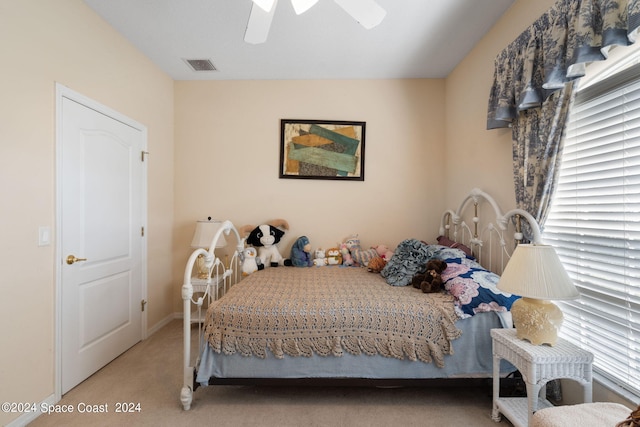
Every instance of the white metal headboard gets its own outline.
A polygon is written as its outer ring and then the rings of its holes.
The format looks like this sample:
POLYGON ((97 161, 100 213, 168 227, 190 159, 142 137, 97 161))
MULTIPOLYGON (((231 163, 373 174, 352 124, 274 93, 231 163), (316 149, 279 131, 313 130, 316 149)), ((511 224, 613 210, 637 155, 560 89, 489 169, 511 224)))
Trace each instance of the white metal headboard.
POLYGON ((487 193, 475 187, 455 211, 447 210, 443 213, 439 230, 440 234, 452 240, 465 245, 471 249, 474 255, 483 266, 499 274, 503 271, 515 246, 524 240, 521 223, 523 217, 530 225, 532 234, 532 243, 542 243, 539 225, 532 215, 521 209, 512 209, 504 214, 500 208, 494 198, 487 193), (492 218, 486 219, 480 216, 485 214, 492 218), (473 208, 472 212, 468 211, 469 206, 473 208), (488 208, 489 213, 485 213, 488 208), (508 243, 509 239, 512 244, 508 243))

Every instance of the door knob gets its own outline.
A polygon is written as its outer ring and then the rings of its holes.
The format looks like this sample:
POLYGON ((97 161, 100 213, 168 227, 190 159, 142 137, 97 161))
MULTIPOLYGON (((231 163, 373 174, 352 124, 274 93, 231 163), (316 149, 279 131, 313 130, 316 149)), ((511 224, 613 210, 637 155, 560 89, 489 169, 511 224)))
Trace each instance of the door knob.
POLYGON ((73 255, 69 255, 66 260, 67 264, 69 264, 70 265, 75 263, 76 262, 85 261, 88 259, 84 258, 78 258, 73 255))

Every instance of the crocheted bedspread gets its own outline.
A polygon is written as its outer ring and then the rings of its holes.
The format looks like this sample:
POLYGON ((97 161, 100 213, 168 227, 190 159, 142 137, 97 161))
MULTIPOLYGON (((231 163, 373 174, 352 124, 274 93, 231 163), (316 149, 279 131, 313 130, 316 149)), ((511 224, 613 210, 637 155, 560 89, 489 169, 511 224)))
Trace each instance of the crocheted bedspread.
POLYGON ((267 348, 277 358, 283 358, 285 354, 291 356, 341 356, 345 350, 352 354, 380 355, 401 359, 418 360, 444 367, 444 355, 453 354, 452 341, 462 335, 455 325, 453 297, 443 294, 426 294, 412 287, 397 287, 388 285, 382 277, 363 268, 329 266, 304 268, 286 267, 273 267, 253 273, 230 289, 225 296, 209 306, 205 323, 205 338, 215 352, 228 354, 239 353, 245 356, 267 357, 267 348))

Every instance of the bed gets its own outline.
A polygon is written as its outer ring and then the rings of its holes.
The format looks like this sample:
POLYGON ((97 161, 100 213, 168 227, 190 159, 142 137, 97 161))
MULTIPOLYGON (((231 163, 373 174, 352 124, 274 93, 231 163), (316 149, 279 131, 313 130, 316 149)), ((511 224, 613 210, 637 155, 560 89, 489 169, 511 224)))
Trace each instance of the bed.
MULTIPOLYGON (((496 286, 499 276, 516 244, 523 239, 521 220, 528 222, 532 241, 539 241, 539 230, 532 216, 516 208, 504 214, 490 195, 474 188, 456 210, 443 212, 437 242, 425 242, 412 238, 402 240, 381 273, 372 273, 365 268, 334 266, 300 268, 292 267, 270 267, 245 277, 238 274, 244 240, 232 222, 226 221, 213 239, 211 249, 223 233, 236 238, 237 246, 230 261, 222 262, 213 251, 194 250, 187 263, 182 291, 184 307, 184 382, 181 392, 181 401, 185 410, 190 408, 195 390, 200 386, 227 384, 285 384, 412 385, 444 379, 492 378, 492 349, 489 329, 511 326, 509 308, 518 296, 502 293, 496 286), (410 285, 412 277, 423 269, 427 261, 434 258, 444 260, 448 268, 441 274, 447 292, 424 293, 410 285), (204 256, 213 273, 203 295, 194 298, 192 270, 198 256, 204 256), (200 308, 207 297, 210 303, 202 324, 198 323, 199 349, 195 362, 191 355, 191 315, 194 305, 200 308)), ((515 369, 505 362, 501 368, 505 375, 515 369)))

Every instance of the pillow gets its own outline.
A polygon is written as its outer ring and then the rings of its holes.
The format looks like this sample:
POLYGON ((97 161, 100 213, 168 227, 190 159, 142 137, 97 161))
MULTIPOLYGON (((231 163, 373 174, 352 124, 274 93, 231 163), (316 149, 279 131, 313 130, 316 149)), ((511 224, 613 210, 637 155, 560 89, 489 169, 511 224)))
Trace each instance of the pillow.
MULTIPOLYGON (((448 259, 464 258, 468 258, 465 252, 458 248, 454 248, 442 245, 428 245, 429 260, 433 258, 438 259, 445 261, 448 259)), ((472 257, 471 259, 476 259, 472 257)))
POLYGON ((447 268, 441 275, 446 290, 455 297, 457 306, 466 318, 479 312, 494 311, 509 311, 514 301, 521 297, 501 291, 496 287, 500 277, 496 274, 487 270, 474 260, 459 256, 444 259, 447 264, 447 268))
POLYGON ((472 250, 467 246, 461 243, 459 243, 449 239, 448 237, 442 235, 437 237, 437 240, 440 245, 446 246, 452 248, 457 248, 463 251, 466 255, 467 257, 476 258, 474 257, 473 257, 472 250))

